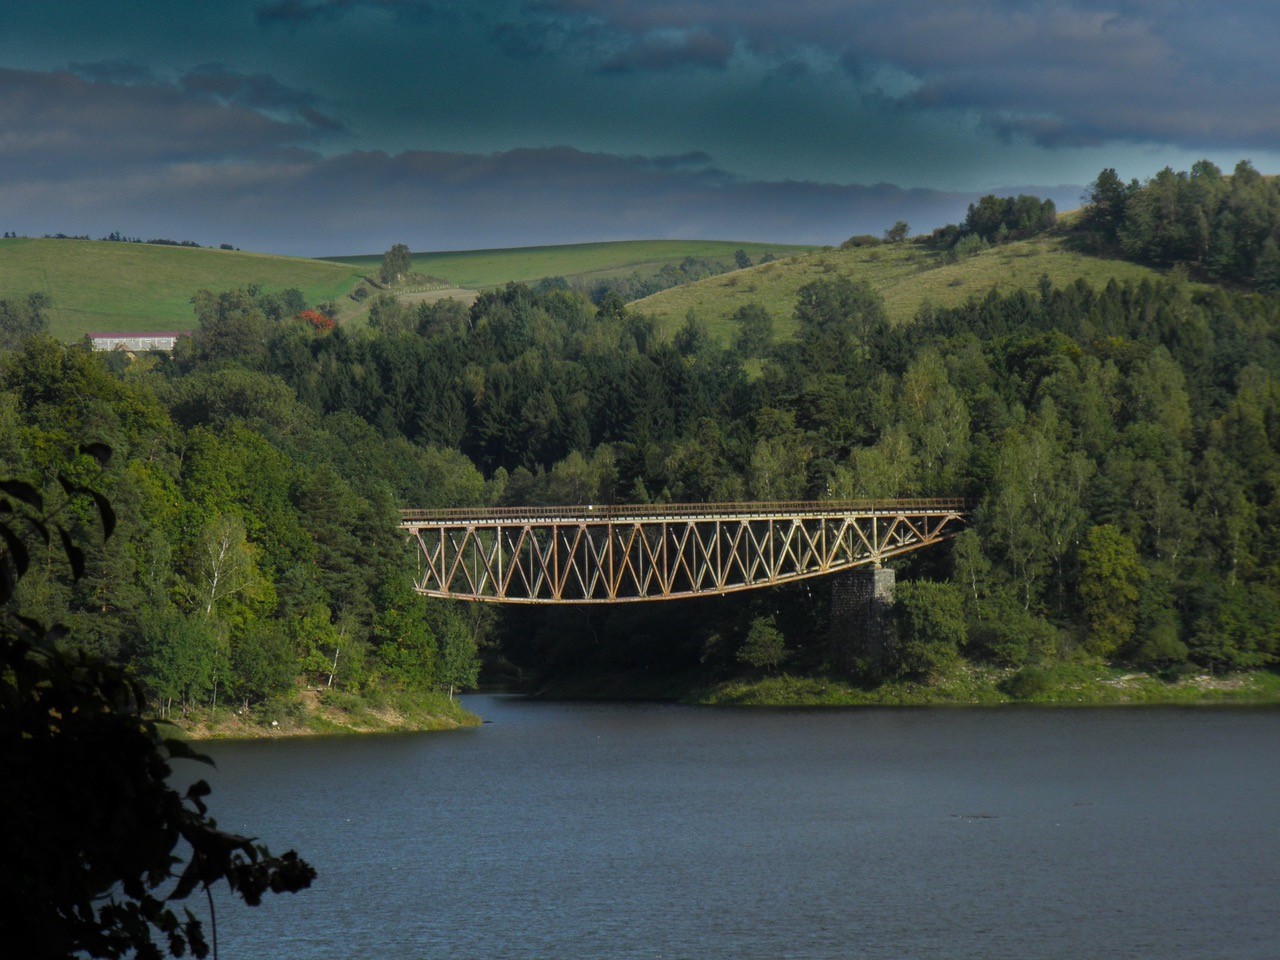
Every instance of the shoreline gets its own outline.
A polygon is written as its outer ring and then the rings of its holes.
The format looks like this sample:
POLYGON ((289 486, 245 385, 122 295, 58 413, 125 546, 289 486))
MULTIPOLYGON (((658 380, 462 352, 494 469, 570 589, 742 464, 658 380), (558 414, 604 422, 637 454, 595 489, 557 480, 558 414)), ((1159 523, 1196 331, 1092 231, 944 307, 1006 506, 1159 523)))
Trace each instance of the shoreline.
POLYGON ((712 684, 642 679, 628 683, 615 678, 580 677, 551 683, 528 695, 537 700, 629 700, 673 702, 704 706, 753 707, 762 709, 871 707, 1060 706, 1092 707, 1115 706, 1280 706, 1280 674, 1262 670, 1213 676, 1205 674, 1170 681, 1146 672, 1102 669, 1086 664, 1066 664, 1036 673, 971 665, 933 681, 893 681, 870 689, 827 677, 780 675, 712 684))
POLYGON ((174 731, 182 739, 193 742, 228 740, 268 740, 310 737, 447 731, 479 726, 483 721, 443 695, 394 693, 363 697, 341 691, 305 689, 286 700, 273 702, 246 710, 230 706, 193 711, 183 717, 154 719, 157 724, 174 731))
MULTIPOLYGON (((1150 707, 1280 706, 1280 675, 1269 671, 1194 676, 1170 682, 1145 672, 1097 671, 1081 664, 1051 676, 1047 685, 1022 697, 1008 693, 1008 683, 1020 671, 972 666, 934 682, 894 682, 868 689, 830 678, 781 675, 707 685, 689 678, 579 677, 559 680, 527 693, 505 689, 533 700, 610 702, 664 702, 709 707, 773 709, 845 709, 863 707, 1150 707)), ((303 737, 438 732, 478 727, 485 721, 453 700, 434 694, 403 694, 365 698, 339 691, 302 690, 292 699, 245 711, 231 706, 195 711, 182 718, 155 721, 190 742, 293 739, 303 737)))

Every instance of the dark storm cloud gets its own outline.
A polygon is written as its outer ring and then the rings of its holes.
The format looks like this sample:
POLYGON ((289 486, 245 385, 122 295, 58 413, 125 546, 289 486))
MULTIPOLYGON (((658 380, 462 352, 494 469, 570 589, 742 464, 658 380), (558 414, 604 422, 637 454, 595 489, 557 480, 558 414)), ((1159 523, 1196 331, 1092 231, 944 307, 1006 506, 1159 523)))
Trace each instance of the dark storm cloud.
POLYGON ((268 74, 243 74, 221 64, 206 64, 197 67, 184 75, 178 82, 186 93, 225 104, 263 112, 280 114, 299 119, 318 130, 332 132, 344 130, 343 123, 316 110, 317 98, 312 94, 284 85, 268 74))
POLYGON ((409 242, 417 249, 443 249, 652 237, 715 238, 834 243, 855 232, 879 232, 903 217, 921 229, 961 216, 972 195, 871 186, 740 180, 717 168, 705 153, 623 157, 562 147, 512 150, 483 154, 438 151, 354 151, 326 158, 296 148, 307 132, 231 104, 213 103, 172 88, 95 85, 68 74, 36 75, 3 70, 0 75, 1 156, 15 172, 0 188, 9 226, 33 233, 59 230, 96 235, 115 228, 150 235, 179 235, 255 249, 313 255, 384 249, 389 242, 409 242), (88 152, 95 135, 113 145, 90 165, 59 161, 88 152), (48 111, 49 96, 63 104, 62 111, 48 111))
POLYGON ((105 172, 146 168, 159 163, 210 162, 232 158, 273 157, 308 140, 314 132, 302 123, 282 121, 242 107, 210 102, 169 85, 126 85, 88 81, 69 72, 44 73, 0 68, 0 161, 9 183, 29 176, 41 179, 64 173, 70 176, 95 176, 105 172))
POLYGON ((365 10, 391 14, 401 19, 412 20, 425 18, 435 13, 438 5, 428 0, 280 0, 260 6, 257 12, 257 19, 263 23, 303 24, 323 20, 333 20, 353 11, 365 10))
POLYGON ((850 67, 854 79, 865 80, 878 66, 904 72, 915 88, 900 98, 906 108, 976 112, 990 127, 1053 147, 1118 140, 1172 143, 1189 147, 1246 145, 1274 149, 1280 142, 1280 110, 1275 109, 1274 93, 1280 86, 1280 59, 1274 55, 1274 40, 1280 33, 1280 12, 1274 4, 1122 0, 1067 0, 1055 3, 1020 0, 973 0, 963 3, 902 3, 897 0, 737 0, 546 0, 529 6, 530 16, 595 27, 581 38, 585 50, 605 65, 622 62, 630 69, 664 70, 676 65, 724 66, 720 57, 663 58, 649 53, 671 36, 697 36, 704 50, 742 50, 782 60, 801 50, 816 51, 850 67))

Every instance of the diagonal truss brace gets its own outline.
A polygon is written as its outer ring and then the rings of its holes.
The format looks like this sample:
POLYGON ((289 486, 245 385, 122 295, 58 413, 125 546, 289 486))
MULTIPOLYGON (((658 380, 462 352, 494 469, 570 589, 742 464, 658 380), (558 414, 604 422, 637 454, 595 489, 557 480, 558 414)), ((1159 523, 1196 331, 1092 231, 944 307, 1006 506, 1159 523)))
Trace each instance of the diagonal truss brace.
POLYGON ((654 507, 609 507, 513 508, 461 511, 404 511, 401 526, 418 548, 417 592, 431 596, 500 603, 616 603, 715 595, 781 584, 883 561, 952 538, 972 513, 972 503, 959 499, 870 501, 829 503, 663 505, 654 507))

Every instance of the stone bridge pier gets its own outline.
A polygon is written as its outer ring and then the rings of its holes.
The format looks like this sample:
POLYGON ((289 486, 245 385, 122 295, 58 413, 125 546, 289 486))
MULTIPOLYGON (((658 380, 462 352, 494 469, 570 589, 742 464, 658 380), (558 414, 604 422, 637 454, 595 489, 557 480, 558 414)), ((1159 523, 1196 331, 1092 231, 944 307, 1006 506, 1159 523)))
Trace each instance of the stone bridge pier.
POLYGON ((839 669, 847 673, 852 672, 859 661, 873 665, 880 665, 890 658, 896 641, 892 618, 892 608, 895 580, 895 570, 878 566, 863 566, 833 574, 830 614, 829 639, 831 662, 839 669))

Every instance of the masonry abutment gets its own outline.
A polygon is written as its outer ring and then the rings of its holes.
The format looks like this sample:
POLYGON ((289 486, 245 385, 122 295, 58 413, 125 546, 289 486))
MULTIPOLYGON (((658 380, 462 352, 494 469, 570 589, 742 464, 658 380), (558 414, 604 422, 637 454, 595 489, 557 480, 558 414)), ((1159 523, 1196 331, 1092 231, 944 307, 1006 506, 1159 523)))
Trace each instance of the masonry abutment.
POLYGON ((895 642, 892 618, 892 607, 896 573, 892 569, 867 566, 833 574, 829 633, 832 662, 840 669, 850 673, 860 661, 873 667, 884 664, 893 653, 895 642))

